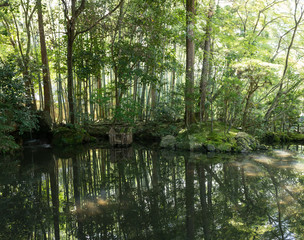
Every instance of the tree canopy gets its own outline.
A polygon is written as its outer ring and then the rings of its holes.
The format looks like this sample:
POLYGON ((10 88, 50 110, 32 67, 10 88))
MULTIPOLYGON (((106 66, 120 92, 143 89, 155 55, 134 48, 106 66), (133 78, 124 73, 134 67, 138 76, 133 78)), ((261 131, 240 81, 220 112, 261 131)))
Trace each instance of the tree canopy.
MULTIPOLYGON (((300 0, 242 0, 226 1, 202 0, 173 1, 127 0, 108 1, 82 0, 59 0, 53 1, 37 0, 15 0, 7 2, 0 2, 0 58, 3 66, 15 65, 10 78, 2 75, 0 81, 11 86, 21 82, 23 93, 16 90, 16 94, 24 99, 19 105, 32 110, 43 110, 50 113, 54 122, 86 124, 92 122, 124 122, 133 123, 139 121, 182 120, 188 125, 195 122, 221 120, 229 125, 239 126, 249 131, 254 132, 278 128, 288 130, 297 122, 302 113, 303 39, 302 35, 304 6, 300 0)), ((0 85, 1 104, 6 104, 7 85, 0 85)))

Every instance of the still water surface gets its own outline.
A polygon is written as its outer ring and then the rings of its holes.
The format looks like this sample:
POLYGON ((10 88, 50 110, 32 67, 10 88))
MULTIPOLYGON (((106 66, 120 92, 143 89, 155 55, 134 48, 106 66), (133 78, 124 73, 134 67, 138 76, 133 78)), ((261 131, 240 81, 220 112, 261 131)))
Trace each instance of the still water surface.
POLYGON ((304 156, 301 149, 281 150, 265 153, 230 155, 209 155, 148 149, 138 146, 132 148, 116 149, 74 147, 69 149, 27 148, 20 157, 0 159, 0 239, 70 239, 136 239, 140 240, 187 239, 304 239, 304 156))

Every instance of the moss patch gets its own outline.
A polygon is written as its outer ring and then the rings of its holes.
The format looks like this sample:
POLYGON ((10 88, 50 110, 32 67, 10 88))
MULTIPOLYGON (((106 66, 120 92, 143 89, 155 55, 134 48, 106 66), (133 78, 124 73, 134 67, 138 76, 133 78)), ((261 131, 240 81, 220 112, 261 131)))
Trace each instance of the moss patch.
POLYGON ((304 134, 294 133, 276 132, 267 132, 262 136, 261 140, 266 143, 269 144, 278 143, 297 142, 304 142, 304 134))
POLYGON ((148 122, 150 123, 140 124, 136 125, 133 130, 134 136, 135 139, 140 140, 153 140, 160 141, 162 137, 169 135, 176 136, 182 127, 182 123, 166 123, 152 122, 148 122))
POLYGON ((237 143, 235 137, 238 131, 239 130, 232 128, 228 133, 225 125, 219 122, 214 123, 214 127, 212 133, 210 130, 210 123, 205 123, 201 124, 193 125, 188 129, 182 129, 179 133, 177 137, 177 142, 176 146, 180 149, 185 149, 193 151, 199 150, 202 151, 207 151, 228 152, 232 152, 237 150, 237 143))
POLYGON ((96 138, 93 137, 88 134, 86 130, 73 126, 71 127, 60 127, 54 130, 53 135, 53 139, 52 144, 56 146, 63 146, 74 145, 91 142, 96 141, 96 138))

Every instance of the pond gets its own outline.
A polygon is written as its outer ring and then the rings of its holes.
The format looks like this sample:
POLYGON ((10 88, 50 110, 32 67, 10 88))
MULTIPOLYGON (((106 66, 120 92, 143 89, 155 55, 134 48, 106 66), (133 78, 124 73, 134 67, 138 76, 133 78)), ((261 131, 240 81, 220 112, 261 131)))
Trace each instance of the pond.
POLYGON ((96 147, 77 147, 66 149, 28 148, 18 157, 0 159, 0 239, 126 239, 151 240, 170 239, 304 239, 304 161, 303 148, 295 147, 290 150, 275 150, 271 152, 232 155, 228 154, 216 154, 210 155, 149 149, 141 146, 119 149, 113 149, 96 147))

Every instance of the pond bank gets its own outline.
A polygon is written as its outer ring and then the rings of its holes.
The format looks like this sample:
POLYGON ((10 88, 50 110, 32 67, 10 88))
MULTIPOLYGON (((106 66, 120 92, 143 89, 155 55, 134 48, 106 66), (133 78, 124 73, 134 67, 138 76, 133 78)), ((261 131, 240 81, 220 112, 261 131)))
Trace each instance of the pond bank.
MULTIPOLYGON (((288 133, 282 133, 266 132, 263 137, 258 138, 242 131, 241 129, 232 128, 228 130, 226 124, 219 122, 214 122, 212 132, 210 123, 195 124, 186 129, 183 122, 170 122, 166 123, 152 122, 147 123, 139 123, 131 127, 133 134, 134 142, 140 143, 147 142, 151 145, 158 146, 165 149, 193 151, 206 153, 209 152, 219 152, 224 153, 237 152, 250 152, 258 150, 267 150, 267 146, 263 144, 271 145, 280 143, 295 142, 299 143, 304 142, 304 134, 288 133)), ((108 133, 113 123, 100 123, 88 124, 84 126, 67 124, 55 126, 51 129, 42 123, 39 129, 32 133, 26 133, 22 136, 24 141, 19 141, 20 149, 24 146, 44 144, 50 144, 54 146, 71 146, 88 143, 101 142, 105 142, 109 140, 108 133)), ((11 145, 13 150, 6 153, 14 153, 16 149, 15 145, 11 145)))

